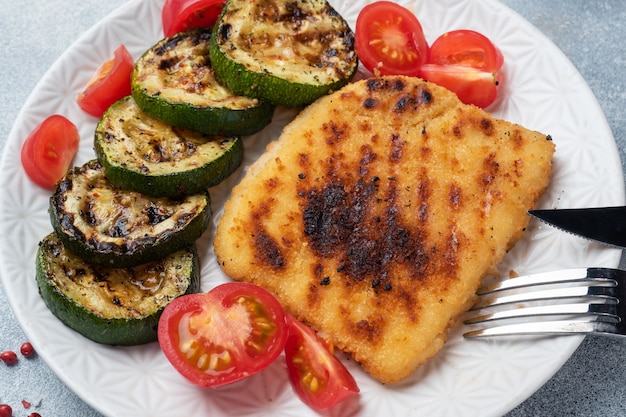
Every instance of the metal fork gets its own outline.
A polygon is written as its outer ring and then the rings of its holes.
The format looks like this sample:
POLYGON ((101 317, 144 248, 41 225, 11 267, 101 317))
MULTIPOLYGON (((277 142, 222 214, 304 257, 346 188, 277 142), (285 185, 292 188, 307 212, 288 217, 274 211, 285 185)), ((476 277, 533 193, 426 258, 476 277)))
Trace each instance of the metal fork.
POLYGON ((504 280, 498 283, 480 288, 478 292, 479 299, 464 318, 464 322, 472 329, 463 335, 467 338, 478 338, 499 336, 588 334, 626 337, 626 271, 608 268, 577 268, 529 275, 504 280))

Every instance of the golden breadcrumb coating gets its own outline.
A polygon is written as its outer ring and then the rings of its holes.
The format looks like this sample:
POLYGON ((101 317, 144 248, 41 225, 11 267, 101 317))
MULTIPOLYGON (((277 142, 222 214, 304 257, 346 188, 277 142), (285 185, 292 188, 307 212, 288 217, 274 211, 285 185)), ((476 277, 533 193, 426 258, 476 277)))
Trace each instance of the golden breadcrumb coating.
POLYGON ((462 104, 452 92, 417 78, 390 76, 357 81, 305 108, 247 171, 245 177, 233 190, 217 228, 214 245, 220 266, 233 279, 255 283, 273 292, 286 309, 340 349, 351 354, 371 376, 384 383, 399 382, 443 347, 449 326, 468 308, 483 276, 494 270, 509 248, 521 238, 529 220, 527 213, 548 186, 554 145, 548 136, 496 118, 477 107, 462 104))

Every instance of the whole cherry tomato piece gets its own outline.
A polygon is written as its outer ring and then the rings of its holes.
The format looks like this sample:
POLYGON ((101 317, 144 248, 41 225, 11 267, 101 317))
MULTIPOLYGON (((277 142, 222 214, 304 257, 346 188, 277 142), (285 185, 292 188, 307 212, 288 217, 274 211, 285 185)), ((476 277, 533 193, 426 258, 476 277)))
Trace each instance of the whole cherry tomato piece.
POLYGON ((362 9, 357 18, 355 33, 355 43, 358 56, 365 67, 373 73, 379 75, 398 75, 419 76, 421 65, 427 62, 429 54, 429 48, 419 20, 412 12, 404 7, 389 1, 377 1, 366 6, 362 9))
POLYGON ((429 62, 422 66, 421 72, 424 79, 447 88, 456 93, 460 100, 467 104, 473 104, 483 108, 487 107, 495 101, 502 82, 501 70, 504 60, 502 53, 487 37, 475 31, 463 29, 445 33, 436 39, 431 46, 429 62))
POLYGON ((290 315, 288 315, 289 335, 285 347, 285 355, 290 383, 297 394, 304 403, 317 410, 327 409, 343 401, 349 397, 359 392, 356 382, 344 365, 334 356, 332 351, 324 340, 319 338, 313 330, 290 315))
POLYGON ((261 371, 269 366, 280 354, 283 350, 287 336, 285 312, 275 297, 261 287, 246 283, 234 282, 219 285, 207 293, 187 295, 175 299, 164 310, 160 319, 158 329, 158 339, 162 350, 175 369, 192 383, 202 387, 216 387, 235 382, 261 371))
POLYGON ((221 12, 226 1, 224 0, 166 0, 162 10, 162 20, 164 35, 170 37, 179 32, 197 28, 211 28, 215 23, 221 12))
POLYGON ((101 65, 87 85, 84 91, 78 95, 77 100, 78 105, 86 112, 91 115, 99 118, 110 105, 121 98, 131 94, 131 74, 134 66, 134 62, 132 57, 124 45, 120 45, 114 52, 114 57, 101 65))
POLYGON ((31 180, 43 188, 50 189, 65 175, 78 149, 79 143, 79 134, 76 126, 64 116, 58 115, 52 115, 47 118, 31 132, 24 142, 21 151, 21 161, 25 171, 31 180))
POLYGON ((448 65, 426 64, 422 66, 423 78, 435 84, 442 86, 455 93, 462 102, 466 104, 473 104, 481 108, 485 108, 492 104, 496 99, 501 82, 501 77, 497 72, 483 71, 474 68, 457 65, 448 65))

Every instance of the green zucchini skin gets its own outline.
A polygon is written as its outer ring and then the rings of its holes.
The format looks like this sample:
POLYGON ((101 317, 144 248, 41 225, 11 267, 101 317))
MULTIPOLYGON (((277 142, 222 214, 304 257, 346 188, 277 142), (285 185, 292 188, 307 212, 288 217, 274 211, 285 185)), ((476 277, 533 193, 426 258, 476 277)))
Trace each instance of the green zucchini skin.
POLYGON ((148 50, 136 61, 131 78, 132 94, 139 107, 148 114, 171 125, 213 135, 240 136, 250 135, 258 132, 271 122, 275 106, 252 98, 235 95, 217 81, 214 76, 209 54, 210 29, 197 29, 191 31, 179 33, 169 38, 165 38, 148 50))
POLYGON ((111 184, 106 177, 102 165, 95 159, 82 166, 71 169, 57 184, 50 199, 49 212, 52 226, 67 249, 96 265, 123 268, 130 267, 157 260, 193 244, 207 229, 211 218, 210 195, 206 192, 178 199, 149 197, 137 192, 119 189, 111 184))
POLYGON ((244 148, 241 137, 227 137, 200 133, 182 128, 176 128, 143 112, 137 105, 133 97, 129 96, 116 102, 107 109, 96 128, 94 138, 94 148, 98 159, 103 166, 108 180, 119 188, 131 190, 154 197, 181 197, 205 192, 209 188, 218 184, 233 173, 240 165, 243 159, 244 148))
POLYGON ((358 66, 358 60, 354 45, 354 34, 346 21, 324 0, 266 0, 251 2, 247 0, 228 0, 214 28, 210 44, 210 57, 216 78, 236 94, 255 98, 275 104, 290 107, 304 107, 319 98, 346 85, 355 76, 358 66))
POLYGON ((161 260, 133 268, 121 269, 105 268, 91 265, 65 248, 56 234, 52 232, 39 243, 36 259, 36 279, 40 294, 46 305, 61 322, 89 339, 102 344, 131 346, 157 341, 158 321, 165 306, 174 299, 185 294, 197 293, 200 289, 199 257, 194 246, 179 251, 161 260))

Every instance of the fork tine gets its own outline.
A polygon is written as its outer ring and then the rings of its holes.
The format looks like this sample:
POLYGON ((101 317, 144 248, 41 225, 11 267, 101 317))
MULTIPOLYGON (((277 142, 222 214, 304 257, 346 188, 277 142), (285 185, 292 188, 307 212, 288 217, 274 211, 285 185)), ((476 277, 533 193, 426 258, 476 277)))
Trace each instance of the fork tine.
POLYGON ((588 334, 590 333, 600 335, 619 336, 615 324, 601 321, 593 321, 589 322, 585 321, 560 320, 552 321, 525 323, 498 326, 470 331, 465 333, 463 337, 470 338, 475 338, 499 336, 538 335, 580 334, 588 334))
POLYGON ((583 286, 559 288, 544 290, 532 291, 528 291, 507 295, 503 295, 498 292, 484 293, 469 311, 473 311, 489 307, 503 306, 509 304, 521 304, 535 301, 550 300, 563 300, 579 298, 581 299, 585 298, 589 300, 601 299, 607 302, 618 303, 614 290, 615 282, 613 286, 583 286))
POLYGON ((543 316, 578 316, 582 315, 595 316, 599 320, 604 320, 619 321, 614 303, 604 304, 571 303, 569 304, 562 304, 546 305, 511 309, 484 314, 477 310, 479 314, 469 315, 464 321, 465 324, 480 324, 498 320, 527 318, 525 319, 531 319, 543 316))
POLYGON ((624 271, 601 268, 573 268, 563 270, 532 274, 504 280, 478 289, 477 294, 481 295, 501 291, 532 286, 547 285, 574 282, 584 282, 588 281, 601 282, 610 281, 614 279, 614 273, 623 273, 624 271))
POLYGON ((466 315, 464 323, 470 325, 483 325, 483 328, 468 331, 463 335, 468 338, 521 335, 589 334, 620 336, 626 335, 626 271, 608 268, 574 268, 513 278, 481 288, 478 292, 479 299, 466 315))

